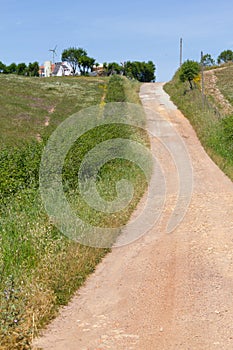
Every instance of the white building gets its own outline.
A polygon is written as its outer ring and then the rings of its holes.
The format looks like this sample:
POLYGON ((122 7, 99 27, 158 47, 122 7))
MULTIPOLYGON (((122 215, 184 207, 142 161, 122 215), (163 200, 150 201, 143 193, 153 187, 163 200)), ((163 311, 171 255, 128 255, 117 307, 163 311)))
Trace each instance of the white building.
POLYGON ((50 77, 52 74, 52 62, 50 61, 45 61, 44 66, 44 75, 42 76, 46 77, 50 77))
POLYGON ((53 68, 52 76, 68 76, 73 75, 73 70, 70 64, 66 62, 57 62, 59 63, 55 63, 54 70, 53 68))

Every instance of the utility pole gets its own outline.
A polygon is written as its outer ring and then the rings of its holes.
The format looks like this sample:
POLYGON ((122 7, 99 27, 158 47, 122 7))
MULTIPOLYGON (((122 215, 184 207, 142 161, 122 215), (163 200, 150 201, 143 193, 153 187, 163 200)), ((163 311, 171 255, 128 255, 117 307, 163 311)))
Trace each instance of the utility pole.
POLYGON ((204 74, 204 66, 203 57, 203 53, 201 50, 201 69, 202 85, 202 99, 203 109, 205 106, 205 89, 204 74))
POLYGON ((180 38, 180 66, 181 68, 183 57, 182 58, 183 55, 183 40, 184 39, 180 38))

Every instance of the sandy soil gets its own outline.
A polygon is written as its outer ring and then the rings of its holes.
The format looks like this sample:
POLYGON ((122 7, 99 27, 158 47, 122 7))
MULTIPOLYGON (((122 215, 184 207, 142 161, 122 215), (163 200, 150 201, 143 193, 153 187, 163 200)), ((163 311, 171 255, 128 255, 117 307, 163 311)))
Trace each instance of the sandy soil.
MULTIPOLYGON (((132 244, 114 249, 97 268, 67 307, 61 310, 60 314, 45 330, 42 337, 36 340, 34 345, 44 349, 59 350, 95 350, 99 349, 126 350, 166 350, 233 349, 233 187, 232 183, 207 156, 189 123, 171 103, 162 89, 162 83, 142 85, 141 96, 144 107, 148 107, 160 117, 161 131, 165 132, 162 126, 162 120, 169 120, 186 145, 192 161, 193 171, 193 195, 186 215, 180 225, 170 234, 166 233, 168 218, 175 205, 178 188, 174 165, 164 157, 159 158, 166 176, 168 189, 165 206, 160 220, 151 231, 132 244)), ((170 142, 175 142, 170 134, 166 135, 170 142)), ((152 138, 152 146, 158 141, 152 138)), ((152 117, 149 112, 148 120, 152 117)))

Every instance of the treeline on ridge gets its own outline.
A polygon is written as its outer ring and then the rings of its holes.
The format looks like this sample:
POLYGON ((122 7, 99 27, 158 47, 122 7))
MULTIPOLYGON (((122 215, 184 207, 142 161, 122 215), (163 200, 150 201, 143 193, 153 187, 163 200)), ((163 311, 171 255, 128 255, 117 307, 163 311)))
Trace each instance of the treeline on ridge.
MULTIPOLYGON (((78 75, 86 76, 93 75, 105 76, 118 75, 122 75, 127 77, 131 79, 135 79, 141 82, 148 82, 155 81, 155 72, 156 68, 154 63, 151 60, 147 62, 143 61, 125 61, 120 63, 114 62, 106 63, 105 61, 102 65, 97 62, 95 58, 89 57, 86 50, 82 48, 71 47, 62 51, 61 57, 61 61, 69 63, 71 70, 71 75, 75 76, 78 75)), ((14 63, 14 62, 9 65, 7 65, 0 61, 0 73, 7 74, 16 74, 24 76, 39 76, 40 67, 38 62, 31 63, 27 64, 23 62, 18 64, 14 63)))

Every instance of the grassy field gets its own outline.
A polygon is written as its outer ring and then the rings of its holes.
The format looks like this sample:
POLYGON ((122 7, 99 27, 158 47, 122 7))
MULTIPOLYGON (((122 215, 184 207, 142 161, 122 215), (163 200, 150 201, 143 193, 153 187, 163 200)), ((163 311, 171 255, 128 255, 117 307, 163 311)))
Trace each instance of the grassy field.
MULTIPOLYGON (((192 90, 189 89, 188 84, 179 82, 178 72, 177 72, 171 82, 167 83, 164 88, 171 97, 173 101, 183 113, 190 121, 207 152, 223 171, 233 180, 233 115, 223 115, 220 117, 217 112, 218 106, 214 106, 213 103, 207 105, 207 102, 203 108, 201 92, 198 86, 192 90)), ((220 71, 216 71, 217 81, 217 85, 223 95, 227 98, 229 102, 233 103, 233 85, 232 81, 233 65, 227 65, 225 69, 220 71)))
MULTIPOLYGON (((1 142, 0 153, 0 236, 0 349, 30 349, 32 341, 39 329, 55 316, 59 306, 67 303, 73 294, 109 250, 105 249, 87 247, 71 241, 59 232, 44 210, 38 190, 38 174, 42 151, 49 135, 60 123, 73 113, 92 105, 103 106, 105 98, 112 101, 121 100, 138 103, 139 84, 125 79, 75 78, 56 78, 42 79, 0 75, 1 104, 0 119, 0 138, 1 142)), ((100 191, 108 199, 115 198, 115 184, 123 176, 133 183, 135 192, 129 207, 113 216, 109 215, 101 216, 97 213, 89 211, 79 199, 79 193, 74 199, 73 192, 77 179, 76 172, 86 151, 102 140, 119 137, 132 139, 148 146, 147 135, 137 128, 112 124, 113 125, 93 129, 73 147, 67 158, 64 168, 64 178, 69 182, 67 198, 72 191, 72 200, 76 210, 82 212, 83 217, 95 224, 102 222, 113 227, 124 224, 129 218, 145 190, 147 185, 146 180, 141 170, 128 161, 120 159, 112 160, 101 169, 99 185, 100 191)))
POLYGON ((23 140, 35 139, 39 133, 42 136, 50 134, 59 123, 72 114, 83 108, 93 105, 98 104, 103 94, 105 83, 104 79, 82 78, 78 78, 78 85, 77 78, 69 77, 59 79, 55 78, 47 78, 43 79, 33 78, 28 78, 17 76, 0 74, 0 102, 1 106, 0 115, 1 130, 0 137, 0 145, 1 149, 5 145, 17 145, 23 140))

